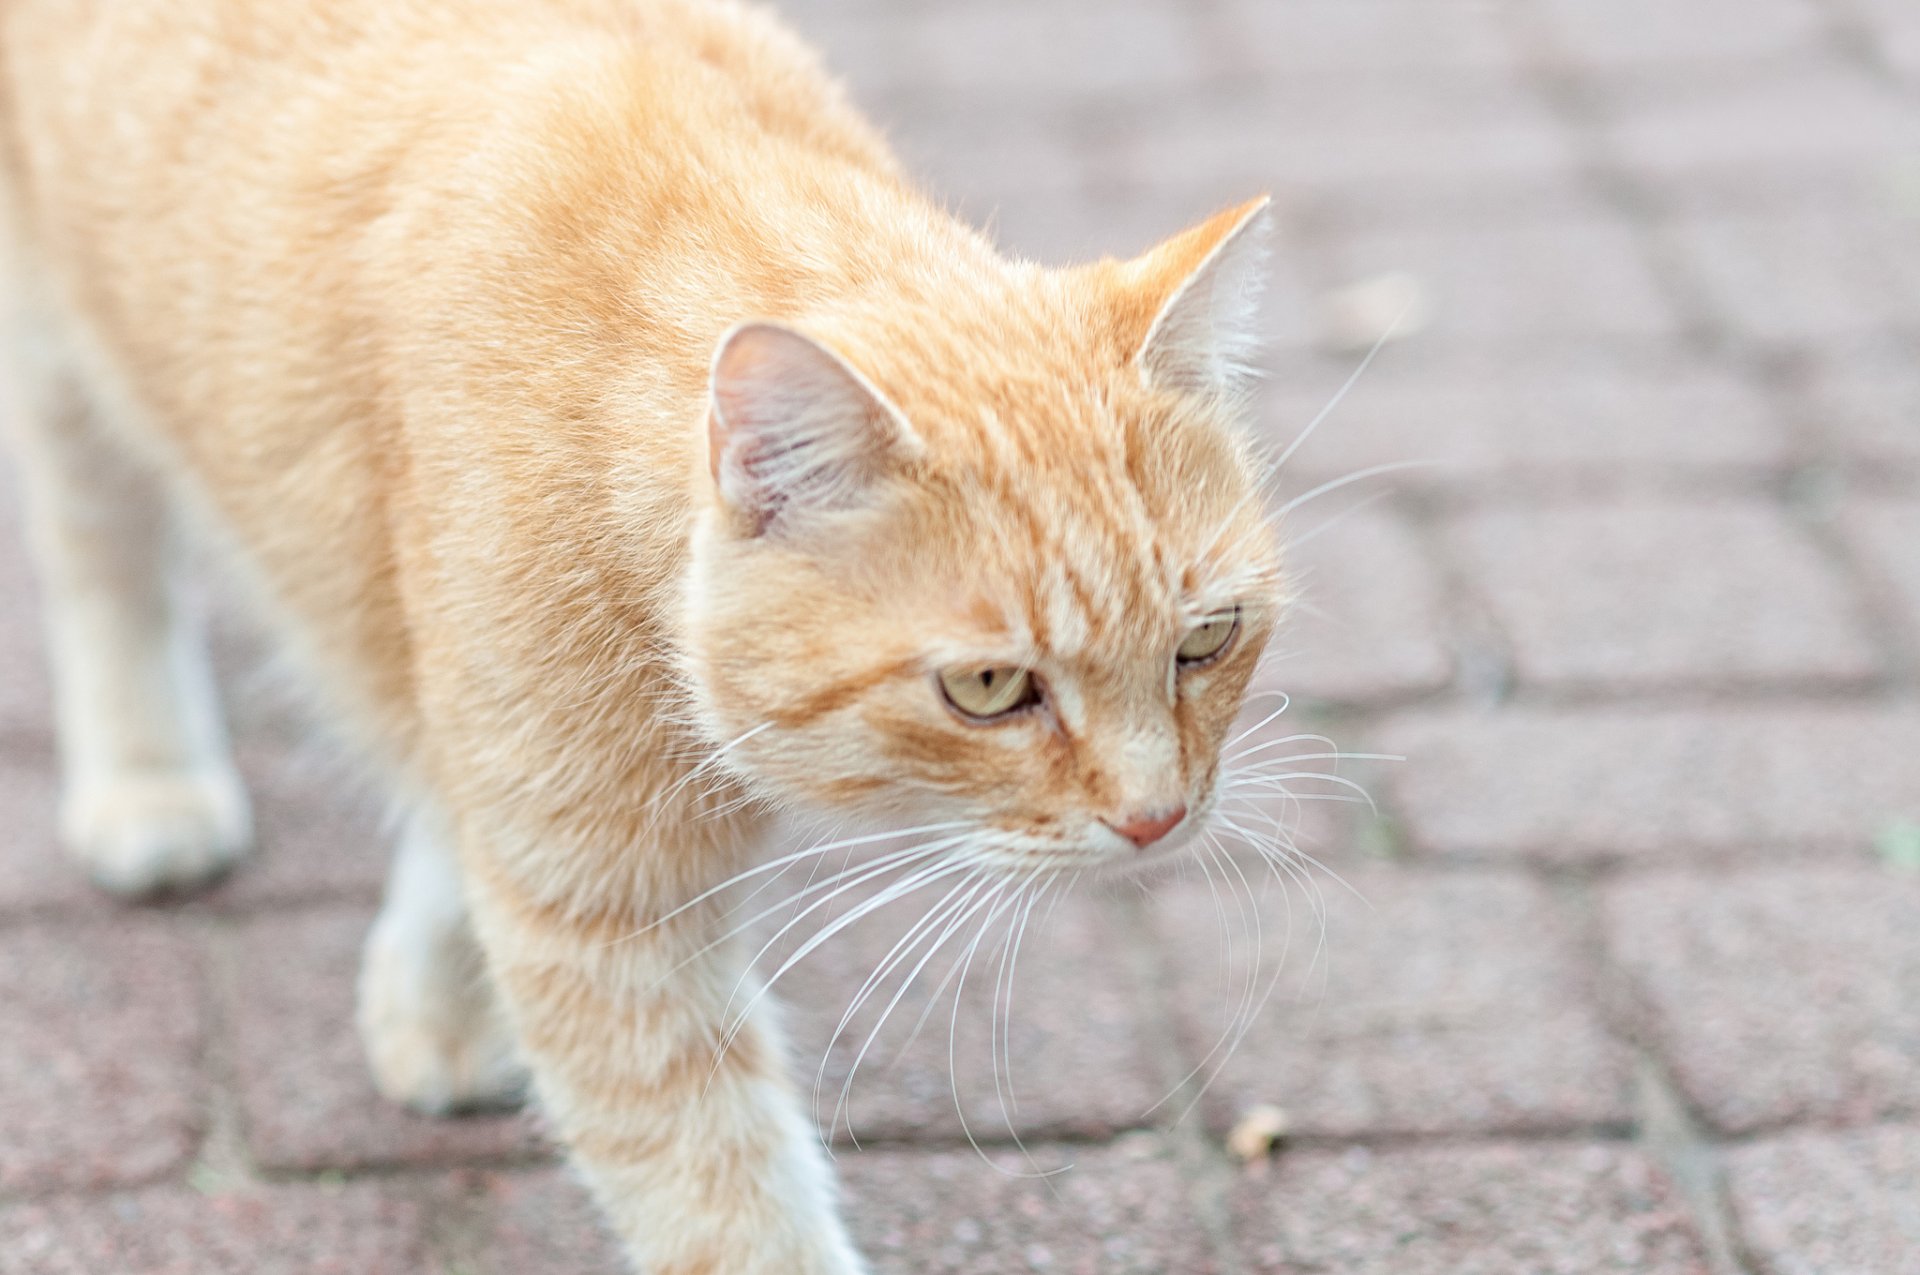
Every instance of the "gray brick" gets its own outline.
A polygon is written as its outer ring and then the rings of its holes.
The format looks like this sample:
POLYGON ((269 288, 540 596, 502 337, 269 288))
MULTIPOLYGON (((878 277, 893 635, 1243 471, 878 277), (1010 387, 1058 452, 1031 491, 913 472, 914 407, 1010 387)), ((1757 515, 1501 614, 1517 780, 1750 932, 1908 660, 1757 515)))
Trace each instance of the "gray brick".
POLYGON ((446 1275, 626 1275, 628 1269, 585 1188, 564 1170, 551 1169, 532 1172, 471 1174, 469 1204, 483 1222, 455 1257, 446 1275))
POLYGON ((1891 470, 1920 474, 1920 363, 1909 346, 1896 341, 1879 347, 1826 349, 1812 360, 1799 387, 1800 408, 1827 453, 1864 471, 1883 475, 1891 470))
POLYGON ((1388 272, 1408 272, 1423 283, 1433 299, 1434 315, 1430 331, 1416 338, 1421 344, 1481 344, 1508 354, 1554 344, 1568 345, 1606 339, 1675 337, 1679 322, 1630 229, 1618 220, 1584 216, 1530 221, 1503 227, 1447 225, 1331 236, 1318 265, 1320 281, 1331 287, 1388 272))
POLYGON ((1521 506, 1476 512, 1452 525, 1451 535, 1512 644, 1520 684, 1605 690, 1704 687, 1727 689, 1763 684, 1842 685, 1863 683, 1878 673, 1878 657, 1846 581, 1806 535, 1769 502, 1729 500, 1711 502, 1635 502, 1543 510, 1521 506))
POLYGON ((1663 1049, 1689 1100, 1721 1131, 1746 1132, 1804 1120, 1844 1124, 1920 1114, 1920 1005, 1911 993, 1920 983, 1920 875, 1885 870, 1781 869, 1737 875, 1677 874, 1629 878, 1607 891, 1604 905, 1610 945, 1648 1015, 1647 1030, 1663 1049))
POLYGON ((1277 1103, 1301 1134, 1335 1137, 1568 1131, 1628 1121, 1626 1060, 1603 1028, 1579 953, 1575 922, 1542 887, 1511 873, 1431 874, 1372 869, 1347 872, 1351 890, 1313 871, 1324 922, 1316 915, 1315 899, 1260 880, 1261 963, 1247 910, 1226 884, 1190 884, 1165 892, 1154 908, 1163 941, 1173 955, 1175 999, 1190 1063, 1214 1078, 1205 1098, 1208 1122, 1222 1130, 1252 1103, 1277 1103), (1235 1050, 1214 1052, 1234 1023, 1249 985, 1276 989, 1235 1050))
POLYGON ((1110 118, 1094 152, 1093 175, 1101 183, 1137 188, 1274 191, 1285 206, 1314 205, 1343 226, 1396 214, 1400 220, 1429 220, 1435 206, 1483 215, 1514 221, 1516 213, 1577 209, 1589 198, 1578 182, 1578 157, 1571 137, 1544 103, 1507 77, 1371 74, 1309 77, 1275 76, 1231 83, 1168 101, 1145 101, 1110 118))
POLYGON ((1746 1246, 1769 1275, 1870 1275, 1907 1269, 1920 1249, 1920 1127, 1905 1124, 1843 1134, 1805 1132, 1734 1148, 1727 1153, 1727 1190, 1746 1246))
POLYGON ((1902 94, 1865 73, 1834 60, 1810 59, 1787 68, 1757 64, 1741 74, 1710 76, 1691 71, 1657 87, 1624 85, 1602 113, 1610 120, 1603 132, 1611 154, 1638 180, 1659 185, 1668 199, 1687 190, 1759 181, 1782 186, 1818 187, 1851 180, 1866 184, 1886 174, 1920 142, 1920 114, 1902 94))
MULTIPOLYGON (((17 508, 0 507, 0 733, 45 740, 51 732, 51 699, 41 631, 40 590, 28 557, 17 508)), ((0 483, 10 483, 13 475, 0 471, 0 483)))
POLYGON ((1841 338, 1871 337, 1920 323, 1920 247, 1916 247, 1915 222, 1907 212, 1869 202, 1842 199, 1723 212, 1701 211, 1677 214, 1665 223, 1661 236, 1720 329, 1765 346, 1795 346, 1841 338))
POLYGON ((1493 0, 1455 0, 1438 6, 1425 0, 1290 0, 1282 5, 1261 0, 1229 0, 1215 7, 1215 25, 1225 36, 1224 69, 1280 79, 1360 73, 1445 71, 1469 75, 1512 74, 1518 53, 1501 20, 1501 6, 1493 0))
POLYGON ((1375 732, 1343 740, 1348 746, 1404 754, 1408 761, 1387 771, 1387 789, 1416 851, 1454 859, 1530 859, 1551 864, 1631 859, 1640 862, 1817 853, 1862 857, 1888 819, 1920 811, 1920 777, 1911 760, 1920 753, 1920 715, 1905 707, 1801 707, 1513 709, 1498 713, 1456 712, 1410 715, 1375 732))
POLYGON ((1393 1151, 1318 1152, 1283 1156, 1276 1171, 1243 1177, 1234 1195, 1234 1210, 1250 1270, 1265 1275, 1455 1275, 1536 1271, 1575 1275, 1705 1275, 1707 1268, 1683 1208, 1665 1177, 1635 1148, 1611 1144, 1530 1144, 1393 1151))
POLYGON ((92 908, 107 916, 112 909, 91 887, 81 866, 66 856, 58 845, 56 830, 57 788, 50 748, 24 748, 0 752, 0 827, 7 829, 0 839, 0 912, 49 907, 92 908))
POLYGON ((1061 1275, 1214 1275, 1221 1270, 1190 1201, 1191 1175, 1157 1139, 1142 1133, 1105 1148, 1035 1145, 1027 1157, 1006 1150, 979 1156, 968 1150, 941 1152, 877 1151, 841 1157, 851 1227, 878 1275, 971 1275, 975 1272, 1057 1272, 1061 1275), (1067 1171, 1042 1178, 1035 1173, 1067 1167, 1067 1171))
POLYGON ((1367 703, 1415 695, 1443 688, 1451 678, 1452 664, 1446 645, 1441 580, 1422 552, 1415 531, 1403 521, 1372 510, 1357 511, 1333 525, 1337 509, 1313 505, 1291 522, 1293 536, 1312 536, 1287 558, 1299 601, 1270 650, 1257 680, 1259 689, 1276 689, 1305 700, 1367 703))
POLYGON ((205 1196, 176 1186, 101 1197, 72 1197, 0 1208, 0 1275, 291 1275, 412 1275, 425 1269, 422 1217, 416 1204, 375 1184, 254 1186, 243 1191, 205 1196))
MULTIPOLYGON (((1585 348, 1517 357, 1510 352, 1408 348, 1385 350, 1289 463, 1302 479, 1329 480, 1375 465, 1412 461, 1424 463, 1369 486, 1569 493, 1721 483, 1778 472, 1796 456, 1785 424, 1753 385, 1722 366, 1663 353, 1607 356, 1585 348)), ((1263 395, 1263 434, 1282 446, 1327 404, 1358 360, 1284 364, 1269 379, 1263 395)))
POLYGON ((1866 563, 1872 584, 1885 590, 1885 595, 1905 623, 1908 651, 1920 651, 1920 496, 1904 499, 1863 499, 1852 503, 1845 511, 1842 522, 1856 549, 1866 563))
POLYGON ((203 982, 191 944, 154 923, 123 918, 109 924, 31 926, 0 932, 0 1137, 0 1192, 10 1193, 143 1182, 180 1167, 197 1142, 202 1097, 198 1063, 205 1027, 203 982))
POLYGON ((1538 0, 1529 6, 1540 29, 1548 35, 1558 61, 1600 71, 1655 68, 1691 75, 1716 63, 1767 62, 1818 51, 1826 34, 1825 13, 1814 0, 1694 0, 1681 6, 1658 0, 1538 0))

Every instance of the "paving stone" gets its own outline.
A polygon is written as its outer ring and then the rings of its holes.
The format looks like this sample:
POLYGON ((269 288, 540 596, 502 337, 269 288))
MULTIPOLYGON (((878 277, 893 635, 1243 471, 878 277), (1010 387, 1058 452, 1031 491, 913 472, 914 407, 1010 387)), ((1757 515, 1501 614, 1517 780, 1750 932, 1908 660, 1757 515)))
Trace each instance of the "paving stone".
POLYGON ((1696 0, 1681 6, 1657 0, 1536 0, 1526 7, 1549 38, 1558 61, 1604 71, 1657 67, 1696 75, 1702 67, 1724 62, 1776 62, 1784 56, 1816 52, 1826 35, 1826 14, 1814 0, 1696 0))
POLYGON ((1861 19, 1875 53, 1885 64, 1911 80, 1920 80, 1920 17, 1906 0, 1851 0, 1845 11, 1861 19))
POLYGON ((1397 213, 1404 221, 1439 206, 1515 220, 1517 215, 1582 207, 1591 199, 1579 180, 1579 157, 1572 138, 1546 104, 1509 77, 1387 73, 1338 76, 1265 75, 1166 101, 1142 100, 1106 119, 1106 134, 1093 140, 1091 170, 1097 182, 1129 188, 1273 191, 1284 207, 1312 203, 1343 227, 1397 213))
POLYGON ((1771 502, 1728 500, 1705 502, 1646 501, 1550 509, 1504 507, 1474 512, 1450 525, 1449 532, 1512 646, 1520 684, 1584 689, 1735 688, 1760 684, 1843 685, 1867 682, 1880 670, 1858 603, 1834 566, 1771 502))
POLYGON ((1635 178, 1671 189, 1772 176, 1782 182, 1815 183, 1841 175, 1883 174, 1920 144, 1920 114, 1904 96, 1871 75, 1835 60, 1811 58, 1787 68, 1765 64, 1751 66, 1742 75, 1703 76, 1691 70, 1656 88, 1629 84, 1602 101, 1603 135, 1612 156, 1635 178))
POLYGON ((374 1184, 257 1186, 236 1193, 205 1196, 176 1186, 102 1197, 72 1197, 0 1208, 0 1275, 288 1275, 411 1275, 424 1269, 422 1226, 418 1206, 374 1184))
POLYGON ((1719 1130, 1744 1133, 1803 1119, 1844 1124, 1920 1114, 1920 1003, 1912 993, 1920 983, 1920 873, 1868 869, 1764 869, 1738 875, 1668 874, 1629 878, 1608 889, 1604 906, 1610 946, 1647 1013, 1647 1029, 1660 1044, 1689 1100, 1719 1130))
MULTIPOLYGON (((0 507, 0 734, 46 739, 51 733, 51 695, 41 628, 40 591, 30 563, 17 509, 0 507)), ((0 483, 11 477, 0 472, 0 483)))
POLYGON ((241 763, 255 806, 256 850, 207 898, 215 906, 242 910, 324 900, 377 900, 395 837, 380 816, 380 799, 351 763, 316 746, 301 748, 258 748, 242 754, 241 763))
POLYGON ((1108 1147, 1034 1145, 1028 1159, 1009 1151, 990 1151, 984 1159, 970 1150, 943 1152, 872 1151, 840 1157, 851 1230, 878 1275, 967 1275, 989 1271, 1002 1275, 1042 1271, 1052 1275, 1213 1275, 1221 1270, 1190 1200, 1192 1175, 1154 1135, 1136 1134, 1108 1147), (1041 1178, 1036 1173, 1068 1166, 1068 1171, 1041 1178))
POLYGON ((1678 320, 1627 225, 1602 217, 1569 217, 1496 227, 1448 225, 1330 235, 1318 266, 1320 283, 1339 286, 1390 272, 1407 272, 1424 285, 1434 309, 1430 330, 1413 339, 1422 343, 1480 343, 1509 354, 1536 346, 1612 339, 1677 336, 1678 320))
POLYGON ((1234 1195, 1234 1215, 1249 1270, 1264 1275, 1492 1275, 1551 1271, 1559 1275, 1705 1275, 1707 1268, 1681 1202, 1665 1178, 1636 1148, 1613 1144, 1533 1144, 1372 1152, 1365 1150, 1285 1154, 1274 1171, 1243 1175, 1234 1195))
POLYGON ((1031 5, 1012 0, 984 0, 963 6, 937 5, 920 10, 903 26, 913 43, 916 84, 923 91, 952 93, 956 98, 991 109, 1010 104, 1021 112, 1062 102, 1079 106, 1117 96, 1154 97, 1172 87, 1191 86, 1218 72, 1205 56, 1201 28, 1189 6, 1170 0, 1130 3, 1123 21, 1115 21, 1111 8, 1097 3, 1031 5))
POLYGON ((1204 1101, 1209 1125, 1223 1131, 1250 1105, 1269 1102, 1285 1109, 1297 1134, 1336 1137, 1567 1131, 1628 1122, 1628 1077, 1623 1052, 1605 1033, 1578 949, 1575 922, 1543 887, 1512 873, 1435 874, 1374 869, 1346 873, 1349 890, 1315 872, 1325 923, 1296 886, 1286 899, 1262 881, 1259 918, 1266 958, 1257 961, 1249 909, 1223 884, 1189 884, 1162 893, 1155 906, 1157 926, 1172 957, 1175 999, 1190 1064, 1215 1077, 1204 1101), (1250 990, 1276 989, 1229 1057, 1215 1048, 1236 1024, 1250 990))
POLYGON ((0 750, 0 826, 7 830, 0 837, 0 912, 53 907, 84 907, 110 916, 116 909, 88 883, 83 869, 60 849, 56 835, 57 787, 51 747, 24 747, 0 750))
POLYGON ((191 942, 150 922, 123 919, 111 925, 29 925, 0 932, 0 1147, 0 1192, 13 1193, 143 1182, 179 1167, 195 1146, 200 1125, 201 1081, 197 1067, 204 1029, 203 982, 191 942))
MULTIPOLYGON (((1029 930, 1021 944, 1010 1002, 1001 981, 1002 938, 1013 915, 1005 914, 975 952, 964 982, 941 985, 966 956, 977 926, 959 928, 895 1007, 861 1063, 845 1109, 839 1103, 849 1071, 903 979, 917 964, 927 945, 886 981, 835 1042, 835 1028, 871 973, 947 892, 936 886, 856 923, 810 954, 779 979, 800 1087, 816 1095, 818 1125, 835 1136, 883 1139, 930 1136, 1004 1141, 1015 1135, 1100 1137, 1139 1124, 1174 1082, 1154 1064, 1145 996, 1127 959, 1128 939, 1092 897, 1070 898, 1029 930), (995 1020, 994 1005, 1010 1007, 1010 1034, 995 1020)), ((793 951, 840 909, 824 908, 802 922, 759 968, 770 978, 793 951)))
POLYGON ((1911 214, 1867 203, 1835 200, 1728 211, 1700 211, 1677 214, 1666 221, 1660 234, 1667 250, 1681 264, 1715 324, 1723 330, 1764 346, 1800 346, 1840 338, 1857 339, 1920 323, 1920 255, 1911 214))
MULTIPOLYGON (((1367 486, 1581 493, 1631 486, 1678 486, 1775 474, 1797 456, 1784 422, 1751 384, 1722 366, 1663 353, 1611 356, 1580 349, 1516 358, 1507 352, 1445 351, 1393 348, 1383 351, 1288 464, 1297 474, 1324 481, 1382 464, 1420 463, 1367 486)), ((1262 393, 1262 433, 1283 446, 1331 401, 1358 362, 1358 357, 1283 365, 1268 378, 1262 393)))
POLYGON ((1888 1126, 1850 1134, 1803 1133, 1733 1148, 1726 1152, 1726 1190, 1746 1246, 1765 1275, 1874 1275, 1906 1269, 1920 1250, 1920 1126, 1888 1126))
POLYGON ((1276 77, 1327 76, 1356 73, 1449 71, 1466 74, 1513 73, 1517 51, 1501 20, 1501 6, 1493 0, 1457 0, 1438 6, 1423 0, 1372 0, 1358 5, 1347 0, 1293 0, 1281 5, 1259 0, 1228 0, 1214 7, 1214 24, 1227 38, 1221 51, 1222 69, 1276 77))
POLYGON ((1920 363, 1909 349, 1896 342, 1867 348, 1825 348, 1811 361, 1798 392, 1802 410, 1827 453, 1866 472, 1883 475, 1890 471, 1920 473, 1920 363))
POLYGON ((1553 864, 1632 859, 1637 862, 1811 854, 1864 857, 1873 839, 1892 818, 1920 816, 1920 775, 1911 762, 1920 752, 1920 713, 1902 705, 1667 709, 1642 706, 1575 709, 1512 708, 1496 713, 1457 711, 1409 715, 1373 733, 1342 741, 1351 747, 1405 754, 1407 761, 1390 769, 1384 786, 1416 852, 1454 859, 1529 859, 1553 864))
POLYGON ((471 1184, 468 1200, 486 1222, 467 1250, 459 1253, 447 1275, 627 1275, 627 1268, 584 1186, 562 1169, 509 1173, 492 1172, 464 1175, 471 1184))
POLYGON ((1903 500, 1889 499, 1856 500, 1844 512, 1842 523, 1860 556, 1866 561, 1872 586, 1881 589, 1904 620, 1909 651, 1920 650, 1920 496, 1903 500))
POLYGON ((1303 541, 1287 558, 1299 601, 1268 653, 1256 682, 1258 689, 1276 689, 1304 700, 1366 703, 1405 697, 1441 689, 1451 680, 1452 662, 1447 649, 1441 581, 1422 551, 1415 531, 1403 521, 1368 508, 1343 517, 1336 509, 1315 506, 1292 521, 1292 534, 1303 541))
POLYGON ((360 946, 372 917, 362 909, 330 908, 295 915, 267 915, 245 922, 235 940, 233 975, 238 990, 234 1026, 234 1051, 248 1145, 263 1168, 293 1170, 350 1169, 372 1165, 429 1163, 536 1153, 541 1148, 530 1119, 516 1116, 480 1116, 436 1121, 412 1115, 378 1098, 369 1076, 352 1015, 360 946))

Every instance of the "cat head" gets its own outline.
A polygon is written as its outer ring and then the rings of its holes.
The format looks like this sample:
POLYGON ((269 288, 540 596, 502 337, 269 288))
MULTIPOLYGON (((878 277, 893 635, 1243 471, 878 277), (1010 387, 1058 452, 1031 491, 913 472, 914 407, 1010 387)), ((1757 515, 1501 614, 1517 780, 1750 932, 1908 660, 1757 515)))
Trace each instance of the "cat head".
POLYGON ((688 671, 708 734, 749 787, 812 810, 943 828, 978 858, 1014 869, 1132 864, 1182 843, 1205 821, 1215 793, 1220 747, 1284 600, 1276 543, 1264 517, 1259 468, 1239 422, 1268 217, 1264 200, 1222 214, 1134 260, 1056 271, 999 262, 927 284, 920 304, 883 303, 795 327, 750 322, 726 334, 713 361, 706 470, 688 580, 688 671))

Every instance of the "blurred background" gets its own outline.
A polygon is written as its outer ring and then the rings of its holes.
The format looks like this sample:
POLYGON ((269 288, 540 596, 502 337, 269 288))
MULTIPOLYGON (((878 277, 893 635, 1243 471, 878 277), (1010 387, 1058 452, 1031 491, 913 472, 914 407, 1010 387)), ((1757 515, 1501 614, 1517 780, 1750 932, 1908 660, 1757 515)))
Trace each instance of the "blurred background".
MULTIPOLYGON (((919 911, 856 928, 784 977, 804 1084, 818 1072, 857 1231, 880 1272, 1900 1275, 1920 1268, 1920 5, 1903 0, 785 0, 789 20, 820 45, 927 182, 1016 252, 1054 261, 1133 252, 1225 205, 1271 190, 1280 213, 1260 435, 1282 449, 1336 396, 1376 338, 1400 326, 1282 473, 1276 506, 1373 467, 1420 461, 1317 493, 1285 514, 1307 598, 1262 679, 1292 705, 1237 745, 1366 784, 1379 806, 1263 799, 1237 819, 1286 818, 1325 869, 1287 890, 1244 848, 1156 891, 1076 894, 1023 942, 1015 980, 987 944, 965 988, 909 992, 863 1063, 846 1112, 837 1099, 883 997, 834 1040, 842 1009, 919 911), (1215 1044, 1277 969, 1271 998, 1227 1059, 1215 1044), (1403 763, 1332 759, 1310 733, 1403 763)), ((263 852, 206 899, 128 910, 95 896, 55 851, 46 683, 23 547, 10 520, 0 541, 0 1273, 356 1271, 497 1275, 618 1269, 531 1118, 421 1122, 375 1100, 351 1028, 352 975, 387 853, 372 803, 309 749, 240 635, 224 635, 263 852)), ((1281 781, 1302 794, 1352 795, 1308 776, 1281 781)))

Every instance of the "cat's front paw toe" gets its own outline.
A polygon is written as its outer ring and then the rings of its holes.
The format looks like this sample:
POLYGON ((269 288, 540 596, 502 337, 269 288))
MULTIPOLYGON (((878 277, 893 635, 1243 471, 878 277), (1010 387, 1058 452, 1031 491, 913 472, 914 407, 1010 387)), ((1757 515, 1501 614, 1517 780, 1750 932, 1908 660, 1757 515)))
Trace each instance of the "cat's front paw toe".
POLYGON ((420 1114, 441 1117, 470 1112, 514 1109, 524 1101, 528 1076, 505 1033, 489 1033, 473 1039, 451 1038, 418 1025, 393 1022, 371 1025, 363 1021, 362 1032, 376 1086, 383 1097, 420 1114))
POLYGON ((466 1112, 511 1109, 522 1105, 527 1087, 527 1073, 510 1032, 485 1001, 449 1004, 426 990, 396 956, 383 952, 377 934, 363 967, 358 1025, 377 1090, 389 1100, 424 1115, 447 1116, 466 1112))
POLYGON ((62 836, 66 846, 99 886, 121 897, 138 898, 201 887, 223 876, 251 844, 251 819, 244 791, 233 775, 189 773, 135 774, 80 786, 67 796, 62 813, 62 836))

